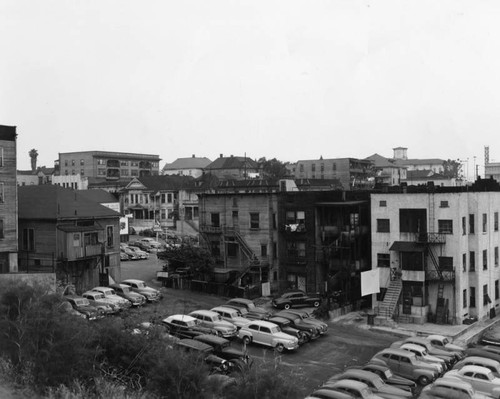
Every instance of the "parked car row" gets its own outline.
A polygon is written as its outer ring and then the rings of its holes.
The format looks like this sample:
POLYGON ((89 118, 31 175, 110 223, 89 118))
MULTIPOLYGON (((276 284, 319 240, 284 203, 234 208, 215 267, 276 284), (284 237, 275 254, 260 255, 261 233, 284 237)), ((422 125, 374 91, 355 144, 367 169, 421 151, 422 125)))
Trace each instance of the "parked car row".
MULTIPOLYGON (((377 399, 382 398, 387 399, 412 398, 417 384, 424 386, 421 398, 476 398, 476 396, 462 396, 462 392, 454 393, 449 389, 445 396, 427 396, 446 389, 439 381, 455 372, 452 367, 462 370, 467 367, 480 367, 468 364, 464 348, 452 344, 446 337, 439 335, 431 335, 427 337, 409 337, 404 340, 395 342, 389 347, 377 352, 368 363, 360 367, 350 367, 341 373, 334 375, 308 397, 309 399, 320 398, 352 398, 377 399)), ((457 374, 456 379, 462 386, 455 389, 473 392, 470 386, 464 386, 457 374)), ((462 373, 468 374, 468 370, 462 373)), ((500 371, 500 362, 498 366, 500 371)))
POLYGON ((99 286, 85 292, 80 296, 72 295, 68 295, 63 298, 70 304, 72 309, 78 312, 89 320, 93 320, 128 309, 133 306, 141 306, 149 302, 153 302, 158 301, 161 297, 161 292, 148 286, 141 280, 129 279, 118 283, 112 284, 107 287, 99 286))

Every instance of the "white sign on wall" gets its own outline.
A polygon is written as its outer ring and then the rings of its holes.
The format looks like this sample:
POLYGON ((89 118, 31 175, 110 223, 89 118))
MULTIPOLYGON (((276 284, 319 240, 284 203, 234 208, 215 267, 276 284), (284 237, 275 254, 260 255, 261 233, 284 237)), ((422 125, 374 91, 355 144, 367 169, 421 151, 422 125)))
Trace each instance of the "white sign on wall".
POLYGON ((364 296, 379 293, 380 291, 379 269, 375 269, 368 271, 361 273, 361 296, 364 296))

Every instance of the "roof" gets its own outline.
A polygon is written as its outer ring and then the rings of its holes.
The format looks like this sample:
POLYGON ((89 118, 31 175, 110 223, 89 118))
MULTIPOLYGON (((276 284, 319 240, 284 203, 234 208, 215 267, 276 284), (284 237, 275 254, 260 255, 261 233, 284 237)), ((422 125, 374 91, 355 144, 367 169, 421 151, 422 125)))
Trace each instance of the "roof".
POLYGON ((394 241, 390 248, 389 249, 390 251, 405 252, 424 252, 425 248, 424 246, 417 244, 419 243, 408 241, 394 241))
POLYGON ((431 164, 435 165, 438 164, 442 165, 444 161, 443 159, 436 159, 430 158, 432 159, 395 159, 395 163, 397 164, 404 165, 427 165, 431 164))
POLYGON ((104 218, 121 217, 119 213, 104 206, 93 200, 87 198, 77 191, 55 185, 50 185, 38 185, 22 186, 18 187, 19 215, 19 219, 47 219, 52 220, 61 219, 104 218))
POLYGON ((90 154, 94 157, 122 158, 137 159, 146 159, 154 161, 160 161, 159 155, 153 154, 130 153, 122 152, 100 151, 92 150, 94 151, 85 151, 63 152, 59 153, 59 157, 74 154, 90 154))
POLYGON ((17 136, 16 130, 16 126, 12 126, 0 125, 0 140, 9 141, 15 141, 17 136))
POLYGON ((377 168, 401 168, 406 166, 401 165, 397 165, 394 163, 394 159, 390 159, 382 156, 376 153, 364 159, 369 160, 373 162, 374 166, 377 168))
POLYGON ((99 203, 106 203, 119 202, 119 200, 112 194, 105 190, 101 189, 91 189, 89 190, 80 190, 79 193, 83 196, 90 200, 92 200, 99 203))
POLYGON ((189 315, 193 314, 206 315, 215 316, 219 316, 219 314, 217 312, 209 310, 197 310, 189 313, 191 314, 189 315))
POLYGON ((167 170, 190 169, 203 169, 213 161, 205 157, 193 157, 195 156, 187 158, 179 158, 171 163, 167 163, 162 169, 163 171, 167 170))
POLYGON ((150 190, 155 192, 160 191, 176 191, 185 188, 194 186, 194 178, 190 176, 166 175, 157 175, 155 176, 148 176, 138 177, 137 180, 145 186, 147 190, 150 190))
POLYGON ((30 170, 17 170, 17 175, 36 175, 37 173, 36 171, 30 170))
POLYGON ((208 170, 215 169, 241 169, 245 167, 253 168, 257 168, 259 167, 258 163, 250 158, 246 157, 236 156, 232 156, 228 157, 219 157, 204 168, 208 170))

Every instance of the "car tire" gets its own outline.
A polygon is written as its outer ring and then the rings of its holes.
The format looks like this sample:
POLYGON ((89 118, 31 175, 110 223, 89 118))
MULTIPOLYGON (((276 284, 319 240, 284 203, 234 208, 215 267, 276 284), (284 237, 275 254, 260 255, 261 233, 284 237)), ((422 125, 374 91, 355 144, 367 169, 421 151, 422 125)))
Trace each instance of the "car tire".
POLYGON ((277 344, 275 348, 276 351, 280 353, 282 353, 284 350, 285 349, 283 344, 279 343, 281 344, 277 344))
POLYGON ((319 301, 314 301, 313 306, 317 308, 318 306, 319 308, 320 302, 319 301))
POLYGON ((290 309, 291 305, 290 307, 290 303, 289 305, 288 303, 284 305, 284 309, 286 310, 290 309))
POLYGON ((221 331, 217 331, 216 334, 218 337, 222 337, 222 332, 221 331))
POLYGON ((425 386, 429 384, 430 383, 430 379, 426 376, 421 376, 418 378, 418 382, 421 386, 425 386))
POLYGON ((249 345, 251 342, 251 338, 248 336, 244 336, 242 340, 245 345, 249 345))

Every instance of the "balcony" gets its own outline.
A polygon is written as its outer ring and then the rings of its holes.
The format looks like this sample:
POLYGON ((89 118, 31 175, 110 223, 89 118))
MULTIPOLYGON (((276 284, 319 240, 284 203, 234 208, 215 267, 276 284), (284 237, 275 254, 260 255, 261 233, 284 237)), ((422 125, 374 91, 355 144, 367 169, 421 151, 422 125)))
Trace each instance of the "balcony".
POLYGON ((304 233, 306 232, 306 228, 304 223, 298 223, 294 224, 285 224, 283 229, 281 230, 287 233, 304 233))
POLYGON ((416 233, 416 239, 415 239, 417 243, 426 244, 445 244, 446 242, 446 235, 442 233, 416 233))
POLYGON ((200 225, 199 228, 201 233, 210 233, 221 234, 222 232, 222 227, 218 226, 212 226, 204 225, 200 225))
POLYGON ((439 272, 436 270, 429 269, 425 271, 425 277, 426 281, 436 281, 451 282, 455 281, 455 271, 453 270, 443 270, 439 272))
POLYGON ((95 245, 89 245, 82 247, 71 247, 69 248, 66 256, 67 260, 74 260, 86 258, 91 257, 100 256, 102 252, 102 246, 99 244, 95 245))

